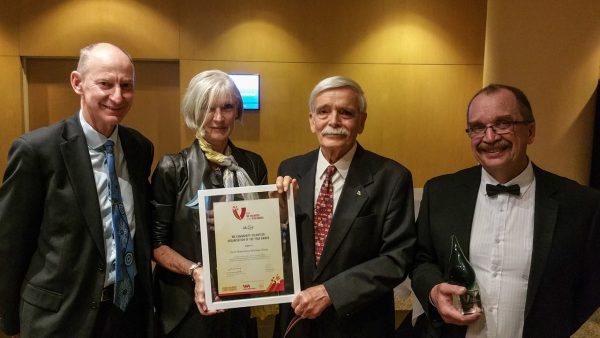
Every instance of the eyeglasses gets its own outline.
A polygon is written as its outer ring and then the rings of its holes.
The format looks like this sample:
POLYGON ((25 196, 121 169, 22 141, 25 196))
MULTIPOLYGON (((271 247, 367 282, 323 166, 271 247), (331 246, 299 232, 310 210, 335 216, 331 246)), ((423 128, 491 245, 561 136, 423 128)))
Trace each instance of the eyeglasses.
POLYGON ((476 138, 485 135, 488 128, 491 128, 495 134, 501 135, 509 133, 513 131, 515 125, 520 124, 528 124, 534 121, 524 120, 522 121, 501 121, 486 125, 481 124, 477 124, 471 125, 465 130, 468 135, 472 138, 476 138))

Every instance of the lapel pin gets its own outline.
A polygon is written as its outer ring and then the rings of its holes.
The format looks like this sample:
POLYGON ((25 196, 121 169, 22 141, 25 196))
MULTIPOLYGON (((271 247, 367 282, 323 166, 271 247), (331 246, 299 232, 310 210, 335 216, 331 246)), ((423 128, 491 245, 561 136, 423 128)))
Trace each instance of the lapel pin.
POLYGON ((359 189, 356 193, 357 196, 361 196, 362 194, 360 190, 359 189))

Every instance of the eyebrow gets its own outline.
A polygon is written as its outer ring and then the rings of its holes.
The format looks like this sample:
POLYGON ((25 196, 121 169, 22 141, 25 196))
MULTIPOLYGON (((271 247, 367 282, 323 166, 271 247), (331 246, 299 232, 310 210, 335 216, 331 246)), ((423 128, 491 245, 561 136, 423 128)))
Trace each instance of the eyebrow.
MULTIPOLYGON (((514 120, 515 120, 515 117, 509 114, 505 114, 507 115, 502 115, 495 117, 493 121, 495 122, 499 121, 514 120)), ((480 123, 483 124, 482 122, 475 120, 477 121, 468 121, 468 124, 480 123)))

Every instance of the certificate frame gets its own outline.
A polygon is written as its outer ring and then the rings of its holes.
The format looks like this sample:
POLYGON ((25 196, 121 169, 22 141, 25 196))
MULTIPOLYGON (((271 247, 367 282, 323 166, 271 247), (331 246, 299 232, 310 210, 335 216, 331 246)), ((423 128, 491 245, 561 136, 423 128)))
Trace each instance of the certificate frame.
MULTIPOLYGON (((209 310, 218 310, 263 305, 286 303, 291 302, 293 297, 301 291, 300 283, 297 240, 293 192, 288 191, 285 199, 277 193, 277 188, 275 184, 267 185, 198 190, 198 204, 200 225, 204 288, 206 304, 209 310), (274 291, 251 291, 222 296, 216 276, 224 276, 222 271, 217 273, 219 267, 217 261, 221 259, 234 261, 240 257, 228 258, 236 255, 229 251, 217 251, 217 247, 221 242, 217 242, 217 231, 225 232, 231 229, 237 230, 239 226, 229 221, 220 221, 218 225, 216 220, 224 219, 222 209, 230 205, 221 203, 232 203, 242 212, 238 214, 236 209, 232 212, 237 219, 243 218, 246 208, 240 208, 236 205, 260 206, 265 205, 272 211, 274 202, 278 203, 277 212, 277 223, 279 227, 279 236, 267 236, 260 239, 270 246, 281 245, 281 267, 278 266, 277 250, 270 250, 275 254, 272 260, 275 264, 274 271, 284 271, 281 286, 274 291), (287 211, 287 222, 282 222, 282 216, 280 212, 282 208, 287 211), (212 213, 212 230, 209 224, 207 214, 210 209, 212 213), (239 200, 231 197, 239 197, 244 199, 239 200)), ((274 220, 268 218, 267 222, 272 235, 274 230, 274 220)), ((254 261, 253 257, 247 259, 254 261)), ((249 216, 254 216, 249 212, 249 216)))

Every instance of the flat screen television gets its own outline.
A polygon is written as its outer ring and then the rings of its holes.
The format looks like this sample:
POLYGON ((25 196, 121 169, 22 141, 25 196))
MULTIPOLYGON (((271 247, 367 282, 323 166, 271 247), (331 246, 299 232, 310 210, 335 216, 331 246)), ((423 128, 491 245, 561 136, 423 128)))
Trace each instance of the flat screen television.
POLYGON ((245 110, 260 110, 260 78, 259 74, 229 74, 239 90, 242 97, 243 102, 243 106, 245 110))

